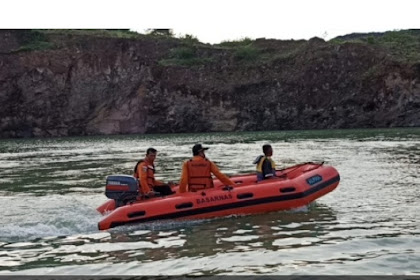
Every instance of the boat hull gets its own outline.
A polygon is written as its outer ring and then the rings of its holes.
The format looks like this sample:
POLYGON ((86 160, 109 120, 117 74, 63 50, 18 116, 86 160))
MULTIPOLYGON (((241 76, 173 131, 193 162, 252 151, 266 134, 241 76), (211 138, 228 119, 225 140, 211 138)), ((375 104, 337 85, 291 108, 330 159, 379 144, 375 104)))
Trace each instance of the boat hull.
POLYGON ((261 213, 291 209, 303 206, 332 191, 338 186, 340 179, 338 172, 333 167, 320 164, 307 163, 276 171, 277 178, 268 179, 260 182, 256 182, 256 175, 251 174, 231 177, 236 185, 232 188, 224 187, 218 179, 214 181, 215 187, 197 192, 179 193, 166 197, 159 197, 151 199, 138 201, 115 209, 115 203, 111 199, 96 210, 107 215, 98 223, 99 230, 104 230, 121 225, 171 219, 200 219, 234 215, 261 213))

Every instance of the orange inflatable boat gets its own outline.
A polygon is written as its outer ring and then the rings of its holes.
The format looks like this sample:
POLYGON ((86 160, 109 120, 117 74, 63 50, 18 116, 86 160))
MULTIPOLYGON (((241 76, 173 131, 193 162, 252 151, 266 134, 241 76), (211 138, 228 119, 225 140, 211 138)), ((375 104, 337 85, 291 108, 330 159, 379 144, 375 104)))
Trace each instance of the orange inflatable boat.
POLYGON ((196 219, 209 218, 239 214, 250 214, 291 209, 303 206, 332 191, 339 185, 340 177, 335 168, 318 163, 304 163, 281 170, 276 171, 276 177, 257 182, 255 173, 230 177, 235 182, 235 186, 223 186, 219 180, 214 180, 214 188, 202 190, 196 192, 178 193, 177 187, 173 188, 174 194, 164 197, 156 197, 147 199, 139 197, 137 193, 138 185, 137 181, 133 176, 119 175, 113 175, 107 177, 106 193, 107 197, 112 198, 96 209, 105 217, 98 224, 100 231, 122 225, 168 219, 196 219))

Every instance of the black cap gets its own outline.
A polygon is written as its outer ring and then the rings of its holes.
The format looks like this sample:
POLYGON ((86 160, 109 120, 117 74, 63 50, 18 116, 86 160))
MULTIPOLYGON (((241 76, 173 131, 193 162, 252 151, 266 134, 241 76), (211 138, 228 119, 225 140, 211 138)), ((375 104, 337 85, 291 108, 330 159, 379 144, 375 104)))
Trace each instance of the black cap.
POLYGON ((209 149, 208 147, 204 147, 200 144, 195 144, 192 149, 193 155, 198 155, 199 152, 205 150, 209 149))

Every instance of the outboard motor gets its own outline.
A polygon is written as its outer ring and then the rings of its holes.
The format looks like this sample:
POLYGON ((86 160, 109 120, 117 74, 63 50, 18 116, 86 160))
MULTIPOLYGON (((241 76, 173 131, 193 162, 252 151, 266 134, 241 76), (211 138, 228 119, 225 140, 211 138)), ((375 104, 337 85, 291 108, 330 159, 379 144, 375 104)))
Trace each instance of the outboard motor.
POLYGON ((106 197, 116 200, 115 201, 116 208, 122 206, 132 201, 135 201, 138 195, 138 183, 137 179, 132 176, 126 175, 111 175, 106 178, 106 184, 105 193, 106 197))

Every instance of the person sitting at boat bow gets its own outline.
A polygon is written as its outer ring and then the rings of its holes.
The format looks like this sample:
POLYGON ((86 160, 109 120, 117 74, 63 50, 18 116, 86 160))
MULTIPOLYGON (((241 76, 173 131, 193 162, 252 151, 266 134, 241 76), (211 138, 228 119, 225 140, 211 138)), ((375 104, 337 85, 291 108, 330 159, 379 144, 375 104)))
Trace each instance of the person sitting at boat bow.
POLYGON ((153 148, 148 148, 146 152, 145 158, 139 161, 135 167, 133 176, 139 180, 140 191, 144 196, 149 197, 155 196, 155 191, 161 195, 169 195, 173 193, 171 188, 169 185, 155 179, 154 175, 155 173, 155 169, 154 162, 156 158, 157 154, 157 150, 153 148))
POLYGON ((276 177, 276 169, 275 171, 276 166, 274 161, 272 159, 273 150, 271 146, 272 145, 266 144, 262 146, 264 155, 261 155, 256 158, 253 163, 257 165, 256 167, 257 171, 257 181, 261 181, 269 178, 276 177))
POLYGON ((232 186, 236 184, 230 180, 227 176, 220 172, 219 168, 211 161, 206 158, 204 151, 210 148, 204 147, 200 144, 195 144, 192 149, 193 154, 193 158, 184 162, 182 169, 182 173, 180 181, 179 189, 179 193, 183 193, 189 191, 195 191, 214 187, 213 182, 212 174, 216 176, 222 183, 228 186, 232 186))

